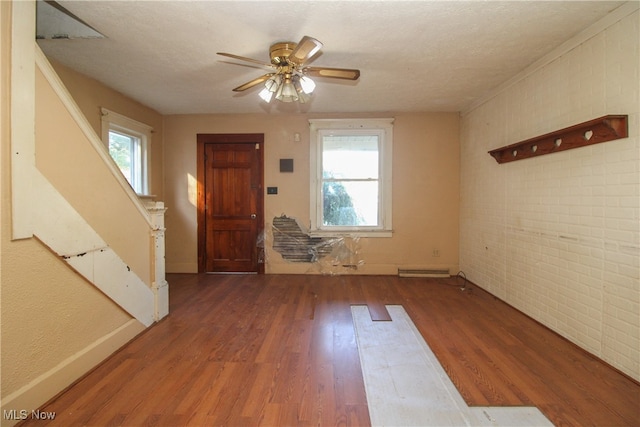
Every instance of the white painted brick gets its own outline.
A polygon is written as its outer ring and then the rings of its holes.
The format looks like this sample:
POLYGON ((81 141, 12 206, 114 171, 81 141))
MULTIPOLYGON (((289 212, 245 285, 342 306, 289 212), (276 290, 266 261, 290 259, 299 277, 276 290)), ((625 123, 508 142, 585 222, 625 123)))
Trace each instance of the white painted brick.
POLYGON ((628 212, 621 212, 627 219, 621 219, 617 221, 617 225, 619 230, 634 232, 637 232, 639 228, 639 223, 637 218, 635 212, 630 211, 628 212))
POLYGON ((640 109, 639 30, 640 14, 636 11, 510 87, 474 110, 463 115, 461 125, 461 187, 460 266, 470 279, 580 346, 640 381, 640 109), (608 114, 628 114, 630 137, 623 139, 498 166, 487 154, 488 150, 598 117, 608 114))
POLYGON ((605 239, 610 242, 633 243, 637 240, 637 236, 634 236, 634 233, 628 232, 630 231, 613 229, 607 228, 609 229, 604 229, 605 239))
POLYGON ((640 277, 640 267, 639 269, 637 265, 628 266, 624 265, 620 265, 619 268, 619 273, 622 275, 629 277, 629 278, 637 281, 640 277))

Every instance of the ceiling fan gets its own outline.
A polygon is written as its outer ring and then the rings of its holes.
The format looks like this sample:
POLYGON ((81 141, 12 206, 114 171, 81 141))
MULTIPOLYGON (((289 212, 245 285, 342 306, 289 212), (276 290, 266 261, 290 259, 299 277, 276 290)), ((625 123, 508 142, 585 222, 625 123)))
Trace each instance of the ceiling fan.
POLYGON ((361 71, 354 69, 315 67, 305 66, 316 57, 323 45, 319 40, 305 35, 299 43, 289 42, 279 42, 272 45, 269 50, 270 58, 270 63, 265 62, 228 53, 220 52, 216 54, 260 65, 274 70, 233 89, 233 91, 239 92, 244 91, 264 82, 264 87, 258 95, 266 102, 270 102, 273 96, 278 100, 284 102, 307 102, 316 85, 311 77, 335 78, 349 80, 358 80, 361 71))

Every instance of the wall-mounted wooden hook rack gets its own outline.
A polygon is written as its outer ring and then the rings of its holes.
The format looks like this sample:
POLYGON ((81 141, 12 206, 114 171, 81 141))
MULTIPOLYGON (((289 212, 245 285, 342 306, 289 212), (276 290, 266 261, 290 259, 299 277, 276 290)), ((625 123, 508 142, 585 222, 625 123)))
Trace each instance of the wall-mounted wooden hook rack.
POLYGON ((489 151, 490 155, 495 158, 499 164, 552 153, 628 137, 627 115, 608 115, 596 119, 536 137, 496 149, 489 151))

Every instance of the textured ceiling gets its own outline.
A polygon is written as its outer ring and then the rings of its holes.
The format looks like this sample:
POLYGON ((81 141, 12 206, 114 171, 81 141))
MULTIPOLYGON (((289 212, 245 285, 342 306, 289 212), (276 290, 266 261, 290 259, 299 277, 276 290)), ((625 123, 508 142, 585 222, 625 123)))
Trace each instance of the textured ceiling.
POLYGON ((460 111, 617 7, 625 2, 571 1, 470 1, 77 1, 58 2, 106 38, 46 39, 37 41, 46 55, 131 97, 163 114, 294 112, 359 112, 460 111), (231 89, 265 73, 265 69, 257 68, 216 55, 218 50, 268 62, 268 47, 276 41, 297 41, 304 35, 315 37, 324 43, 322 53, 311 65, 361 69, 361 78, 355 82, 316 78, 318 85, 309 104, 263 103, 258 96, 259 87, 236 94, 231 89))

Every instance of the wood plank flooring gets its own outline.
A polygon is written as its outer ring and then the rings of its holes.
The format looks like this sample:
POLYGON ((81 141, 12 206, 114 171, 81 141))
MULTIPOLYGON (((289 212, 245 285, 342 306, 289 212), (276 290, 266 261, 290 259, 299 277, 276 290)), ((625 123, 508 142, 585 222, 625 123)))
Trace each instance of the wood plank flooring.
POLYGON ((450 427, 466 426, 489 427, 554 427, 551 423, 535 406, 468 406, 401 305, 387 305, 387 309, 392 321, 373 321, 366 306, 351 306, 363 374, 370 416, 373 425, 415 427, 431 426, 450 427))
POLYGON ((210 275, 170 274, 167 278, 170 284, 170 315, 135 339, 81 380, 40 409, 57 413, 54 421, 28 420, 20 425, 101 426, 258 426, 367 426, 370 422, 350 306, 368 304, 371 315, 385 319, 384 304, 403 306, 469 406, 536 406, 557 426, 640 426, 640 385, 595 359, 562 338, 471 284, 463 293, 453 279, 400 278, 388 276, 210 275))

